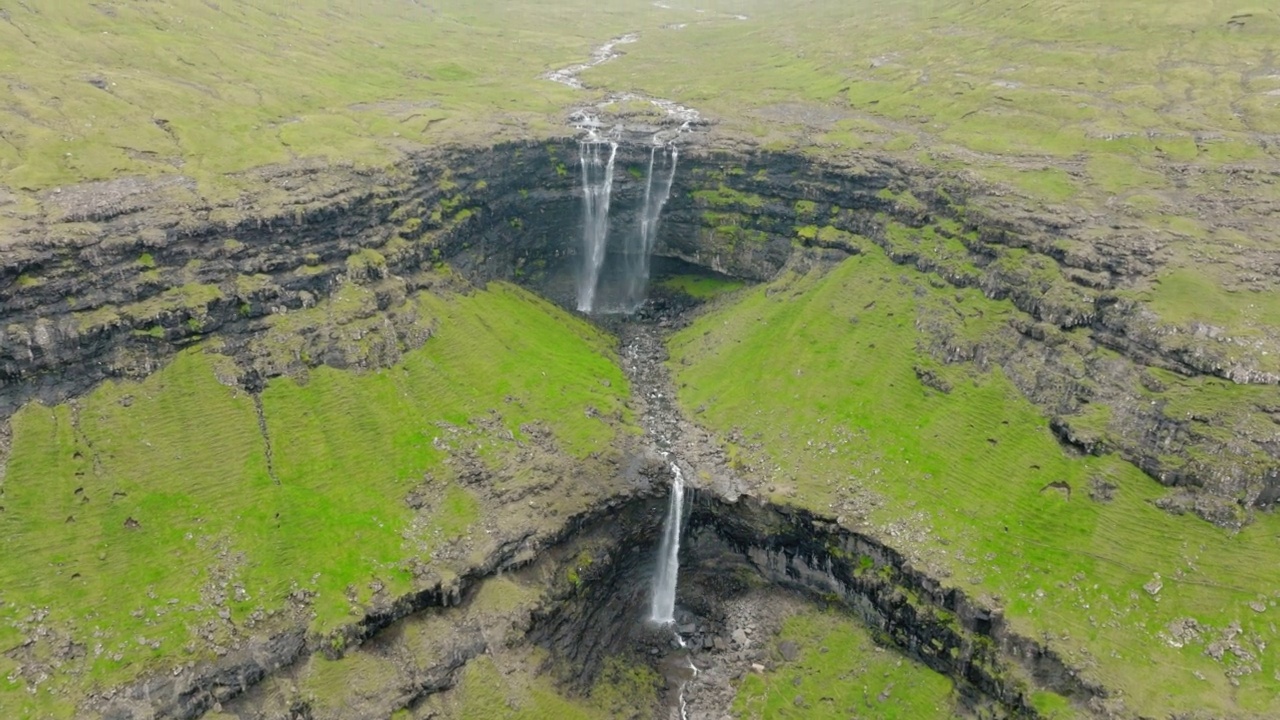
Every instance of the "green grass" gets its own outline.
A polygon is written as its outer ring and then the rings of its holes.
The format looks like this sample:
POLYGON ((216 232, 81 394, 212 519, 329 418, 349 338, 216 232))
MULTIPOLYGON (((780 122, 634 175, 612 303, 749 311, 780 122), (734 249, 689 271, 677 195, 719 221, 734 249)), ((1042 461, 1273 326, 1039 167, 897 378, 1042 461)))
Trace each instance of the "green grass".
POLYGON ((983 169, 982 174, 988 179, 1005 183, 1018 188, 1033 196, 1056 202, 1062 202, 1070 200, 1079 194, 1080 188, 1078 181, 1074 179, 1063 169, 1054 167, 1032 170, 1017 170, 1008 168, 995 167, 983 169))
POLYGON ((1031 699, 1032 705, 1041 716, 1047 720, 1066 720, 1081 716, 1071 705, 1068 699, 1051 692, 1042 691, 1033 693, 1031 699))
POLYGON ((581 61, 595 43, 629 29, 651 9, 601 11, 582 1, 550 7, 534 2, 445 2, 425 6, 387 1, 220 3, 177 0, 164 6, 120 4, 88 10, 57 6, 9 8, 7 22, 0 22, 0 75, 15 87, 0 115, 6 133, 0 145, 0 185, 37 190, 74 182, 134 174, 153 175, 179 172, 199 179, 206 190, 231 191, 244 182, 223 174, 304 156, 379 166, 398 154, 393 145, 559 132, 558 113, 577 96, 574 90, 536 78, 540 71, 581 61))
MULTIPOLYGON (((1154 7, 1143 0, 1081 0, 1046 11, 1009 0, 978 4, 962 0, 884 4, 861 0, 850 3, 809 2, 783 7, 763 2, 738 2, 733 10, 751 16, 748 22, 728 23, 688 14, 695 21, 682 31, 663 33, 662 43, 636 44, 622 61, 592 69, 587 77, 687 101, 738 125, 759 121, 744 110, 786 103, 821 104, 864 137, 897 139, 905 123, 968 148, 989 152, 1066 156, 1078 152, 1114 153, 1175 151, 1178 139, 1191 146, 1191 133, 1210 126, 1223 133, 1223 145, 1261 146, 1252 134, 1276 117, 1275 107, 1253 101, 1234 116, 1227 107, 1256 93, 1252 87, 1212 82, 1215 77, 1243 78, 1249 63, 1266 57, 1268 36, 1280 26, 1280 17, 1258 9, 1242 31, 1227 26, 1231 16, 1251 9, 1247 0, 1176 0, 1154 7), (681 62, 704 57, 694 78, 680 72, 681 62), (751 88, 749 93, 724 93, 723 88, 751 88), (737 62, 746 53, 757 62, 737 62)), ((682 3, 670 3, 683 15, 690 8, 682 3)))
POLYGON ((764 199, 760 196, 735 190, 722 184, 716 188, 693 191, 693 197, 698 206, 722 209, 727 208, 743 208, 758 209, 764 206, 764 199))
MULTIPOLYGON (((474 492, 455 483, 444 460, 455 451, 475 451, 496 464, 514 452, 528 422, 546 427, 563 453, 579 458, 607 450, 628 418, 622 404, 628 388, 605 335, 525 291, 504 284, 463 296, 418 296, 419 311, 436 323, 437 335, 394 367, 362 374, 317 367, 304 385, 292 379, 274 379, 261 397, 273 454, 271 476, 252 398, 218 382, 214 369, 220 358, 196 346, 142 382, 107 382, 74 405, 28 405, 12 418, 13 440, 0 523, 6 558, 0 569, 0 646, 13 647, 40 625, 53 632, 31 648, 37 659, 52 660, 58 637, 84 644, 87 656, 65 662, 28 695, 26 679, 0 680, 0 703, 22 716, 69 717, 55 692, 77 696, 210 651, 195 630, 205 624, 218 644, 230 645, 233 630, 218 612, 223 607, 242 633, 252 613, 277 611, 293 588, 315 592, 313 630, 324 631, 354 619, 379 581, 392 595, 412 587, 408 561, 420 559, 442 575, 460 569, 430 560, 433 551, 491 517, 474 492), (417 520, 403 498, 430 474, 429 501, 417 520)), ((0 668, 8 676, 16 664, 6 658, 0 668)))
POLYGON ((1042 416, 998 370, 979 374, 969 366, 941 365, 924 351, 917 322, 935 323, 949 304, 956 337, 989 332, 981 327, 1010 312, 1007 303, 992 301, 973 291, 938 290, 874 252, 847 260, 826 274, 785 275, 767 286, 745 292, 737 304, 711 312, 671 339, 672 365, 684 407, 702 409, 698 417, 724 435, 741 430, 743 442, 730 448, 738 462, 757 465, 775 499, 841 515, 900 546, 918 563, 1005 610, 1014 629, 1051 643, 1067 661, 1125 695, 1128 707, 1156 717, 1190 707, 1243 717, 1270 717, 1277 711, 1280 666, 1259 647, 1279 640, 1273 622, 1277 565, 1273 551, 1280 520, 1266 514, 1239 534, 1229 534, 1191 516, 1170 516, 1152 505, 1166 490, 1117 457, 1073 457, 1059 447, 1042 416), (1240 623, 1251 660, 1228 654, 1219 662, 1205 652, 1234 623, 1240 623), (1211 630, 1177 648, 1167 639, 1170 622, 1192 617, 1211 630), (912 369, 921 363, 945 374, 953 389, 946 395, 922 385, 912 369), (1112 503, 1089 501, 1088 488, 1095 477, 1119 487, 1112 503), (1074 490, 1069 502, 1060 492, 1041 490, 1051 481, 1067 481, 1074 490), (1164 587, 1155 598, 1143 588, 1159 572, 1164 587), (1262 601, 1263 614, 1249 607, 1262 601))
POLYGON ((863 624, 834 613, 811 612, 787 618, 775 644, 787 642, 797 645, 798 653, 793 661, 785 661, 775 648, 774 656, 781 661, 777 668, 764 674, 748 674, 739 685, 732 710, 740 720, 827 719, 864 718, 868 720, 939 720, 954 717, 952 680, 902 656, 899 652, 875 646, 863 624))
POLYGON ((1226 328, 1234 335, 1263 331, 1280 327, 1280 303, 1269 293, 1227 290, 1203 269, 1179 268, 1157 278, 1155 288, 1145 297, 1148 306, 1163 318, 1198 321, 1226 328))
POLYGON ((448 698, 432 698, 431 707, 441 713, 441 717, 462 720, 543 720, 550 718, 565 720, 637 720, 650 716, 649 711, 655 702, 659 679, 652 669, 642 666, 629 666, 617 660, 607 661, 599 680, 586 698, 567 698, 556 687, 550 677, 536 675, 532 670, 539 664, 535 658, 521 663, 522 667, 505 667, 501 671, 493 659, 483 656, 470 661, 462 673, 462 681, 448 698))
MULTIPOLYGON (((1242 29, 1229 26, 1231 16, 1253 9, 1246 0, 1173 0, 1157 8, 1142 0, 1082 0, 1046 11, 1009 0, 884 3, 813 0, 785 8, 760 0, 745 0, 704 13, 681 1, 661 9, 641 0, 605 6, 580 0, 557 4, 446 0, 429 7, 388 2, 268 3, 248 7, 177 0, 163 9, 130 4, 83 13, 67 8, 13 9, 0 30, 0 75, 16 83, 11 104, 0 112, 8 131, 0 145, 0 185, 37 190, 77 181, 179 172, 230 190, 246 181, 223 177, 251 167, 306 157, 380 165, 397 156, 399 144, 560 132, 560 114, 583 94, 537 78, 540 71, 582 61, 592 46, 628 30, 643 34, 621 59, 587 71, 586 80, 616 90, 636 89, 692 104, 743 135, 801 137, 815 121, 832 150, 868 146, 902 150, 942 144, 994 154, 1065 158, 1081 153, 1106 158, 1105 184, 1125 180, 1116 165, 1154 154, 1209 164, 1265 157, 1261 136, 1280 119, 1266 92, 1274 88, 1248 69, 1265 63, 1280 17, 1259 9, 1242 29)), ((978 162, 997 171, 1002 163, 978 162)))
POLYGON ((743 287, 744 282, 734 279, 720 276, 698 275, 679 275, 663 279, 656 284, 661 287, 682 292, 694 298, 704 300, 735 291, 743 287))

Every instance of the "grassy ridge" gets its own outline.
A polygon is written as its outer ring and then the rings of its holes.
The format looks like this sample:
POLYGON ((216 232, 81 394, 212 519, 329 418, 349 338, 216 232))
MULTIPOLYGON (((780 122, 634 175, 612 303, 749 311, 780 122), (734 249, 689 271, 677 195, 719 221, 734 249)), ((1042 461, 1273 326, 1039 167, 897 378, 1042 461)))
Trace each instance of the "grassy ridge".
MULTIPOLYGON (((608 447, 625 419, 622 406, 628 387, 604 335, 521 289, 497 285, 468 296, 420 296, 421 312, 436 319, 437 336, 390 369, 361 374, 318 368, 305 386, 284 378, 270 383, 261 400, 273 452, 271 473, 252 397, 217 382, 216 367, 226 360, 195 347, 141 383, 107 383, 73 405, 26 407, 12 418, 13 441, 0 520, 5 559, 0 568, 0 646, 11 648, 36 635, 29 654, 1 660, 0 705, 43 717, 73 714, 60 697, 125 681, 163 657, 163 667, 231 644, 284 605, 293 590, 312 594, 313 630, 324 631, 352 618, 380 587, 393 595, 411 587, 410 560, 430 563, 433 552, 494 518, 473 491, 451 480, 459 450, 502 462, 534 422, 547 429, 563 452, 579 458, 608 447), (415 514, 403 500, 428 474, 432 477, 429 503, 415 514), (34 679, 43 666, 50 677, 34 679)), ((429 565, 437 575, 452 571, 447 561, 429 565)))
POLYGON ((1120 691, 1131 709, 1158 716, 1193 707, 1220 714, 1263 717, 1275 714, 1280 688, 1275 661, 1262 650, 1274 641, 1277 518, 1266 516, 1240 534, 1230 535, 1194 518, 1170 516, 1150 504, 1165 490, 1122 460, 1066 455, 1048 430, 1046 421, 998 371, 979 375, 966 366, 940 365, 918 347, 917 320, 937 317, 937 304, 948 303, 968 323, 983 324, 1009 310, 973 291, 941 291, 895 267, 879 252, 847 260, 827 273, 789 274, 696 321, 671 341, 672 361, 683 404, 725 435, 739 429, 744 439, 731 450, 740 463, 759 467, 777 498, 841 515, 909 551, 918 563, 1004 608, 1013 626, 1060 649, 1068 661, 1120 691), (952 385, 950 394, 929 388, 917 378, 917 366, 952 385), (1090 489, 1105 483, 1117 488, 1110 503, 1090 501, 1090 489), (1050 482, 1065 482, 1072 488, 1069 498, 1050 482))

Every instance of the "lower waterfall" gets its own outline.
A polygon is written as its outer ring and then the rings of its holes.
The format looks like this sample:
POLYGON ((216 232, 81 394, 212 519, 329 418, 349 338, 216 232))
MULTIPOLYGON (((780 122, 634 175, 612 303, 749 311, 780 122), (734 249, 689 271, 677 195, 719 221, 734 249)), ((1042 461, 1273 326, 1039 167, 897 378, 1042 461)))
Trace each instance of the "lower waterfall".
POLYGON ((673 480, 667 514, 663 528, 663 535, 660 542, 656 573, 654 577, 650 621, 659 624, 669 624, 674 622, 674 614, 679 558, 679 552, 683 520, 684 480, 680 468, 672 463, 673 480))

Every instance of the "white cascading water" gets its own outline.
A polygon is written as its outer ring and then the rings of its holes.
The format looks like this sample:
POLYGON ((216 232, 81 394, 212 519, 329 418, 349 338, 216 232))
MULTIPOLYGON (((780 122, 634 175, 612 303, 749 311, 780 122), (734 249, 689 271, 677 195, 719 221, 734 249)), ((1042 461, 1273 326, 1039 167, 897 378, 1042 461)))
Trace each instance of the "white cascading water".
POLYGON ((639 219, 639 231, 624 253, 625 270, 622 301, 626 312, 635 312, 645 300, 650 274, 650 260, 656 241, 662 211, 671 194, 678 158, 678 148, 673 144, 662 149, 662 160, 666 167, 655 168, 655 161, 660 148, 652 147, 647 173, 644 200, 639 219), (655 172, 659 172, 662 176, 655 185, 655 172))
POLYGON ((609 150, 607 160, 602 156, 605 143, 589 140, 580 144, 580 159, 584 196, 583 258, 580 272, 577 303, 579 312, 591 312, 594 308, 596 291, 601 268, 604 262, 608 230, 610 198, 613 184, 614 164, 618 147, 616 142, 607 142, 609 150))
POLYGON ((655 623, 664 625, 674 623, 674 616, 679 552, 683 518, 684 480, 680 468, 672 463, 673 480, 667 514, 664 524, 653 587, 650 620, 655 623))

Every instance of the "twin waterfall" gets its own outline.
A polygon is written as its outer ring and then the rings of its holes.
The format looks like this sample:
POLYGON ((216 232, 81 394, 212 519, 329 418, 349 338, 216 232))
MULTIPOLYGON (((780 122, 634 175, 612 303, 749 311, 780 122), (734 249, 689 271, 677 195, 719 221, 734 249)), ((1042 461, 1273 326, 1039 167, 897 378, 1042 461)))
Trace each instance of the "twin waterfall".
POLYGON ((673 480, 667 514, 664 524, 654 580, 651 604, 650 621, 658 624, 669 624, 674 622, 674 614, 678 568, 678 560, 683 520, 684 481, 680 468, 672 463, 673 480))
POLYGON ((579 311, 589 313, 598 311, 633 313, 644 303, 650 275, 650 258, 656 242, 661 212, 670 196, 677 166, 678 150, 674 145, 651 148, 646 178, 643 204, 639 212, 637 231, 627 234, 620 250, 621 265, 615 304, 604 308, 598 307, 601 278, 607 255, 609 228, 609 211, 618 143, 590 139, 579 144, 584 200, 584 224, 581 263, 578 279, 577 306, 579 311))

